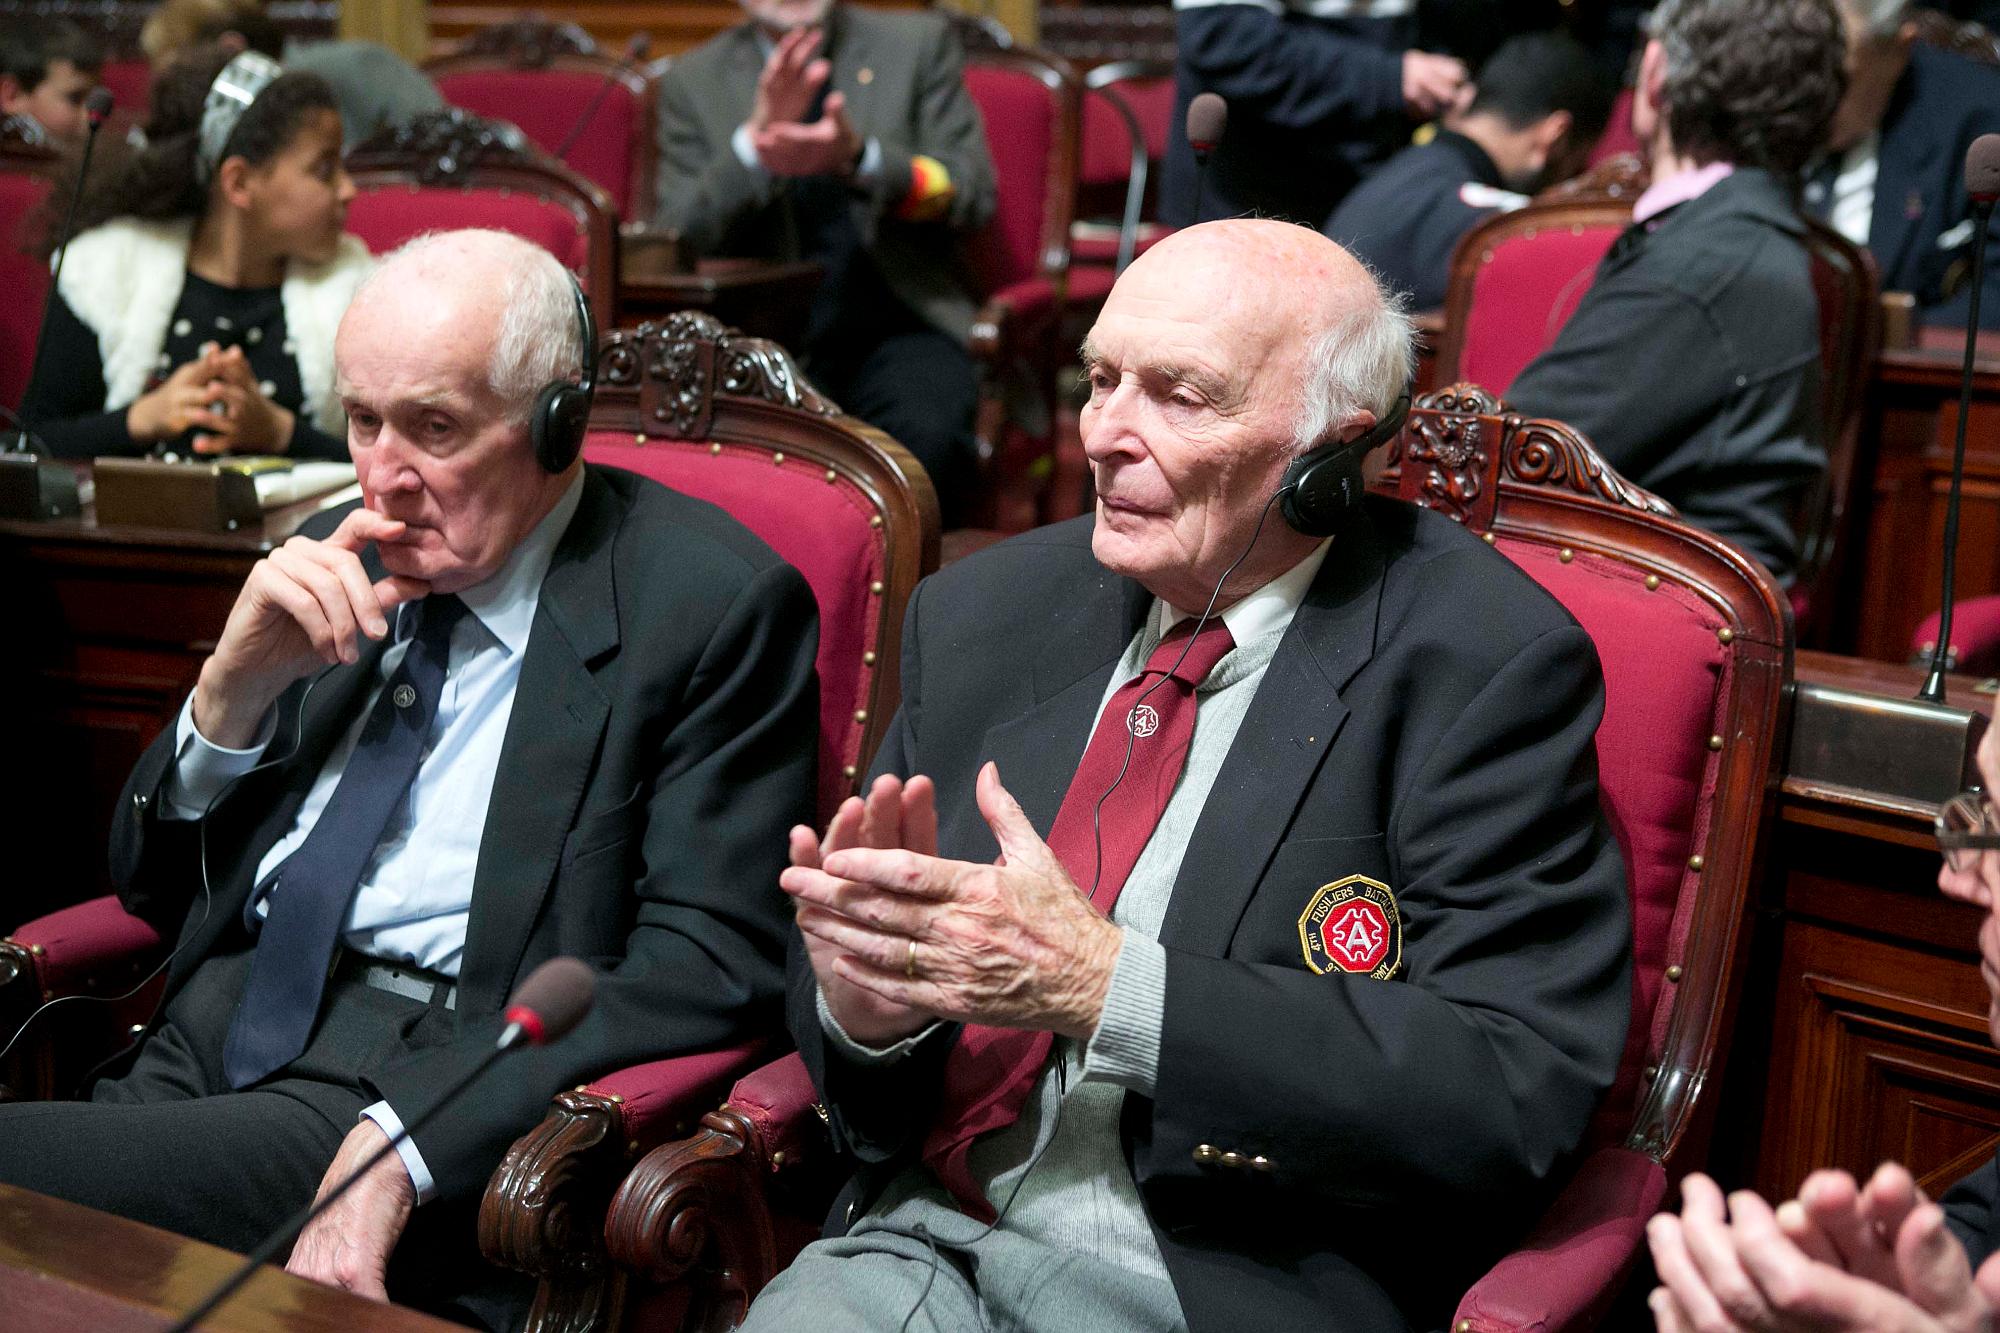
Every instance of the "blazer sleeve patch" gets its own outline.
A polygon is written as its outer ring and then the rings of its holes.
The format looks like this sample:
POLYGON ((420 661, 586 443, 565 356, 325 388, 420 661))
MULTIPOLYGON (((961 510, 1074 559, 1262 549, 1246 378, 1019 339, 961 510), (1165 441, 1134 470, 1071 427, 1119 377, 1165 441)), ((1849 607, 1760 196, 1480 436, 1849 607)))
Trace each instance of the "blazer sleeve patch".
POLYGON ((1354 874, 1315 889, 1299 918, 1298 927, 1304 962, 1316 974, 1339 972, 1386 980, 1394 976, 1402 960, 1402 923, 1394 894, 1385 883, 1366 876, 1354 874))

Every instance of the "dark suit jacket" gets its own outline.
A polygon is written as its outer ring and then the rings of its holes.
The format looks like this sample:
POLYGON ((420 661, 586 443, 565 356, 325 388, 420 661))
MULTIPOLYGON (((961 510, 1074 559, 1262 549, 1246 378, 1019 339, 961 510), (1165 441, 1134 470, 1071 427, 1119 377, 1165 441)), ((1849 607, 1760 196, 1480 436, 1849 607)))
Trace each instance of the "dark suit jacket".
MULTIPOLYGON (((632 1062, 731 1044, 776 1027, 788 909, 777 884, 787 827, 812 818, 817 728, 816 611, 805 580, 721 510, 623 472, 587 469, 581 504, 554 552, 531 630, 483 834, 460 973, 455 1043, 387 1057, 365 1090, 390 1101, 406 1124, 493 1045, 507 996, 524 974, 554 955, 577 955, 600 971, 590 1016, 564 1040, 520 1053, 415 1139, 443 1197, 470 1197, 480 1190, 512 1139, 539 1122, 553 1093, 632 1062)), ((382 645, 353 665, 330 669, 288 691, 278 705, 280 729, 267 754, 291 757, 242 779, 202 822, 160 818, 158 793, 175 753, 171 727, 149 749, 127 783, 111 842, 111 870, 125 906, 180 942, 166 981, 170 997, 211 952, 242 945, 241 915, 259 859, 288 829, 326 754, 365 700, 382 645), (204 822, 212 901, 204 902, 199 857, 204 822)))
MULTIPOLYGON (((1868 244, 1877 263, 1883 289, 1914 293, 1923 322, 1963 326, 1967 314, 1971 258, 1970 236, 1949 249, 1940 249, 1938 239, 1972 217, 1963 175, 1966 150, 1979 134, 2000 131, 2000 71, 1972 59, 1919 44, 1912 50, 1910 64, 1894 92, 1881 127, 1876 188, 1868 244)), ((1992 253, 2000 247, 1990 240, 1980 322, 1985 328, 2000 328, 2000 257, 1992 253)))
POLYGON ((1799 557, 1793 523, 1802 496, 1826 465, 1820 395, 1818 312, 1801 220, 1786 186, 1762 170, 1740 168, 1697 198, 1669 210, 1649 232, 1643 224, 1620 238, 1601 264, 1593 284, 1555 341, 1504 392, 1508 402, 1524 413, 1562 420, 1587 436, 1622 474, 1671 501, 1688 521, 1731 541, 1761 560, 1782 583, 1791 580, 1799 557))
MULTIPOLYGON (((848 117, 859 134, 882 143, 882 176, 871 191, 853 191, 854 221, 895 295, 932 325, 965 341, 977 309, 974 286, 959 253, 960 240, 990 220, 997 202, 994 175, 979 114, 963 84, 963 52, 943 20, 932 14, 879 12, 836 2, 821 53, 833 63, 828 89, 844 93, 848 117), (944 164, 956 189, 945 218, 927 222, 902 221, 890 213, 910 190, 912 157, 926 155, 944 164)), ((731 148, 730 137, 753 111, 757 80, 766 60, 753 23, 732 28, 676 61, 660 81, 655 224, 677 230, 700 253, 778 259, 798 259, 801 241, 786 181, 746 170, 731 148)))
MULTIPOLYGON (((1595 651, 1575 621, 1502 557, 1450 521, 1376 499, 1334 546, 1262 680, 1188 847, 1160 934, 1169 959, 1156 1096, 1126 1095, 1121 1140, 1191 1329, 1437 1326, 1460 1294, 1531 1218, 1617 1067, 1629 1011, 1629 915, 1622 860, 1599 809, 1594 740, 1603 700, 1595 651), (1354 874, 1389 885, 1405 920, 1401 971, 1388 981, 1306 968, 1300 919, 1317 890, 1354 874), (1226 1169, 1193 1156, 1200 1143, 1272 1159, 1271 1173, 1226 1169)), ((1152 601, 1147 592, 1095 563, 1088 517, 1024 535, 946 569, 920 585, 907 615, 902 704, 875 768, 937 779, 942 854, 990 861, 997 848, 972 799, 976 769, 990 757, 1037 829, 1046 835, 1081 756, 1112 668, 1152 601)), ((941 1029, 894 1067, 863 1067, 840 1059, 822 1037, 809 968, 795 948, 790 1020, 842 1140, 867 1166, 835 1209, 835 1227, 920 1145, 955 1028, 941 1029)))
POLYGON ((2000 1159, 1989 1160, 1953 1185, 1940 1200, 1950 1227, 1967 1252, 1969 1260, 1975 1269, 2000 1247, 2000 1185, 2000 1159))
POLYGON ((1495 204, 1467 202, 1466 185, 1504 188, 1499 171, 1488 154, 1474 140, 1450 131, 1440 131, 1431 142, 1402 150, 1359 185, 1334 212, 1325 233, 1373 267, 1388 287, 1408 293, 1413 310, 1439 310, 1446 300, 1451 256, 1458 242, 1468 231, 1498 210, 1495 204))

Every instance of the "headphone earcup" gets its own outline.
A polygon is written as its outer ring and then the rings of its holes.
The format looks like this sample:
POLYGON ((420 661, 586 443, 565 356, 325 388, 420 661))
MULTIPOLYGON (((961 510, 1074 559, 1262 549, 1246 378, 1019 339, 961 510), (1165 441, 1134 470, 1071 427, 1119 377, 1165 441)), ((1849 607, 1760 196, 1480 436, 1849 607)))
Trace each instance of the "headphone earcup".
POLYGON ((561 473, 573 463, 580 451, 586 431, 591 402, 591 394, 574 383, 560 382, 547 385, 538 398, 530 421, 530 434, 537 459, 544 470, 552 474, 561 473))
POLYGON ((1352 510, 1361 503, 1364 489, 1360 466, 1362 455, 1351 444, 1319 447, 1298 458, 1289 467, 1284 477, 1281 510, 1287 524, 1303 535, 1318 537, 1334 536, 1352 510))

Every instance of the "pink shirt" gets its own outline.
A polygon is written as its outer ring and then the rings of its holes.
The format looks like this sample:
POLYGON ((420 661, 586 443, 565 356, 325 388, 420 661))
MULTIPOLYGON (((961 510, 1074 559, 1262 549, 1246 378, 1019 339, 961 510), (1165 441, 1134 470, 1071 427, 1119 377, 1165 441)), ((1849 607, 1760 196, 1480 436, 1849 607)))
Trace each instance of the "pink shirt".
POLYGON ((1718 161, 1656 181, 1638 197, 1633 210, 1633 222, 1643 223, 1673 207, 1696 199, 1735 170, 1733 163, 1718 161))

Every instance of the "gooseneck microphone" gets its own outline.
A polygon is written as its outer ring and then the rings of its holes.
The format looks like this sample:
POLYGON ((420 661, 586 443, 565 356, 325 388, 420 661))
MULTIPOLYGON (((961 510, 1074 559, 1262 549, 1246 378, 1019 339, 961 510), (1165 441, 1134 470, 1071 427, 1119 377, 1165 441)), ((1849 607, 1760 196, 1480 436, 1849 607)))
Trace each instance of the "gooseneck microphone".
POLYGON ((562 140, 554 155, 559 161, 566 161, 568 154, 590 123, 621 75, 644 60, 650 48, 651 37, 648 32, 640 31, 632 34, 617 64, 607 71, 594 94, 562 140))
POLYGON ((1972 206, 1974 229, 1970 295, 1954 445, 1953 466, 1943 535, 1942 586, 1939 627, 1929 671, 1917 697, 1921 700, 1941 705, 1945 699, 1944 676, 1948 661, 1954 609, 1955 558, 1958 541, 1967 424, 1972 387, 1989 226, 1996 202, 2000 200, 2000 134, 1988 133, 1975 139, 1968 149, 1965 162, 1965 184, 1972 206))
MULTIPOLYGON (((44 354, 50 316, 56 298, 59 281, 97 136, 114 105, 114 98, 109 89, 100 86, 91 90, 84 101, 87 122, 86 137, 55 251, 27 381, 31 386, 44 354)), ((35 452, 31 429, 25 421, 17 421, 19 429, 11 451, 24 453, 35 452)))
POLYGON ((286 1221, 248 1256, 226 1281, 171 1328, 168 1333, 188 1333, 233 1295, 263 1264, 269 1262, 311 1222, 459 1096, 503 1055, 524 1045, 542 1045, 567 1035, 592 1008, 596 975, 588 965, 573 957, 556 957, 537 967, 520 985, 503 1015, 506 1025, 491 1051, 440 1097, 333 1188, 286 1221))
POLYGON ((1202 212, 1209 155, 1220 142, 1227 128, 1229 110, 1227 101, 1220 95, 1211 91, 1197 94, 1190 102, 1186 113, 1185 130, 1197 163, 1197 185, 1192 221, 1198 223, 1203 220, 1202 212))

